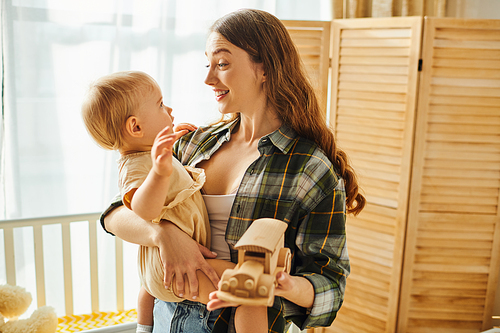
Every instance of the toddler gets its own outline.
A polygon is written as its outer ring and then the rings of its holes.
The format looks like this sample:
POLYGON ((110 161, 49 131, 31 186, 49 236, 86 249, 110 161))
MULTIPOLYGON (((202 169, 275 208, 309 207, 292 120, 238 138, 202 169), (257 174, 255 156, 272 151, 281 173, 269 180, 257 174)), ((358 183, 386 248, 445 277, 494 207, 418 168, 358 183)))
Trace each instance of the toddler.
MULTIPOLYGON (((174 142, 189 130, 196 129, 191 125, 180 126, 181 131, 173 132, 173 123, 172 109, 164 105, 161 91, 155 80, 146 73, 135 71, 125 71, 104 76, 92 84, 82 107, 82 114, 87 130, 94 140, 102 147, 109 150, 118 150, 121 156, 119 160, 119 183, 121 196, 125 205, 143 219, 157 223, 164 219, 170 221, 202 245, 210 248, 210 231, 208 215, 200 190, 204 184, 205 176, 203 170, 182 165, 178 160, 172 157, 172 149, 174 142)), ((173 282, 169 289, 163 286, 163 268, 158 248, 140 246, 138 259, 140 280, 142 285, 138 300, 138 325, 137 332, 152 332, 154 297, 170 303, 184 301, 183 295, 176 295, 173 282)), ((255 318, 252 314, 251 307, 241 306, 235 317, 236 327, 248 327, 248 332, 255 332, 255 318)), ((199 276, 200 300, 205 305, 208 301, 208 294, 215 289, 207 277, 201 272, 199 276)), ((215 259, 209 261, 219 275, 226 269, 235 266, 229 262, 215 259)), ((266 321, 262 317, 263 327, 267 327, 266 321)))

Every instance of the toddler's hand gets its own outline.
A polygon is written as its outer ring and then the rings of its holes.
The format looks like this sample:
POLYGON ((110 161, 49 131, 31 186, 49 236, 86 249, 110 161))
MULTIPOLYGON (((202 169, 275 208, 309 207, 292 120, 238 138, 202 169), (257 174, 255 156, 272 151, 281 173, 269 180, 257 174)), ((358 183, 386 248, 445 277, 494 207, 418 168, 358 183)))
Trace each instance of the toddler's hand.
POLYGON ((183 130, 174 133, 170 133, 170 127, 166 126, 162 131, 160 131, 156 137, 151 150, 151 154, 153 166, 153 171, 161 176, 170 176, 172 172, 172 148, 174 143, 183 135, 187 133, 187 130, 183 130))

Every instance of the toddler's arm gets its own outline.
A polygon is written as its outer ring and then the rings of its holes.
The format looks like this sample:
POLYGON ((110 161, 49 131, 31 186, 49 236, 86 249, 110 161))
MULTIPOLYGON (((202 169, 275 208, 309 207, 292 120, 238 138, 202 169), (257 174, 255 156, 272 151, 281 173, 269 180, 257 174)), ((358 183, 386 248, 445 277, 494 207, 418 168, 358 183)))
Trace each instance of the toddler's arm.
POLYGON ((170 128, 166 126, 156 137, 151 152, 152 164, 152 168, 149 172, 144 182, 134 193, 129 193, 134 197, 129 199, 131 200, 131 209, 142 219, 150 221, 154 219, 161 213, 169 188, 170 176, 172 172, 172 148, 175 141, 187 132, 185 130, 169 134, 170 128))

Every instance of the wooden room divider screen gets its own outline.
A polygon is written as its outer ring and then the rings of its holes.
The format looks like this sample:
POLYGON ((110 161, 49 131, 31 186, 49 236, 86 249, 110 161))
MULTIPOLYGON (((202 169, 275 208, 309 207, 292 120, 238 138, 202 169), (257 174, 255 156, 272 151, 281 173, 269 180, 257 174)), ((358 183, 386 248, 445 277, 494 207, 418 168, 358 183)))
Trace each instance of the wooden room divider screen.
POLYGON ((347 222, 348 249, 351 260, 351 274, 348 280, 344 305, 331 328, 315 328, 309 332, 371 332, 459 333, 478 332, 491 327, 491 318, 500 261, 500 21, 426 18, 418 17, 394 17, 338 20, 332 21, 330 92, 330 122, 336 133, 339 145, 347 151, 359 176, 368 203, 364 211, 356 217, 349 216, 347 222))

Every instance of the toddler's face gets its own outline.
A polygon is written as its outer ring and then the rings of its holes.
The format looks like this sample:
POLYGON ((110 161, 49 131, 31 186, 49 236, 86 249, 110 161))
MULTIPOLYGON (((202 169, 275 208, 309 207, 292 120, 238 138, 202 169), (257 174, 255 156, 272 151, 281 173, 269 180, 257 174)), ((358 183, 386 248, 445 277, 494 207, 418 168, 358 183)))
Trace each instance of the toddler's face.
POLYGON ((140 115, 144 133, 152 144, 157 134, 167 126, 170 127, 169 133, 173 133, 173 122, 174 118, 171 114, 173 110, 169 107, 164 105, 161 90, 156 86, 153 91, 144 92, 144 100, 140 108, 140 115))

